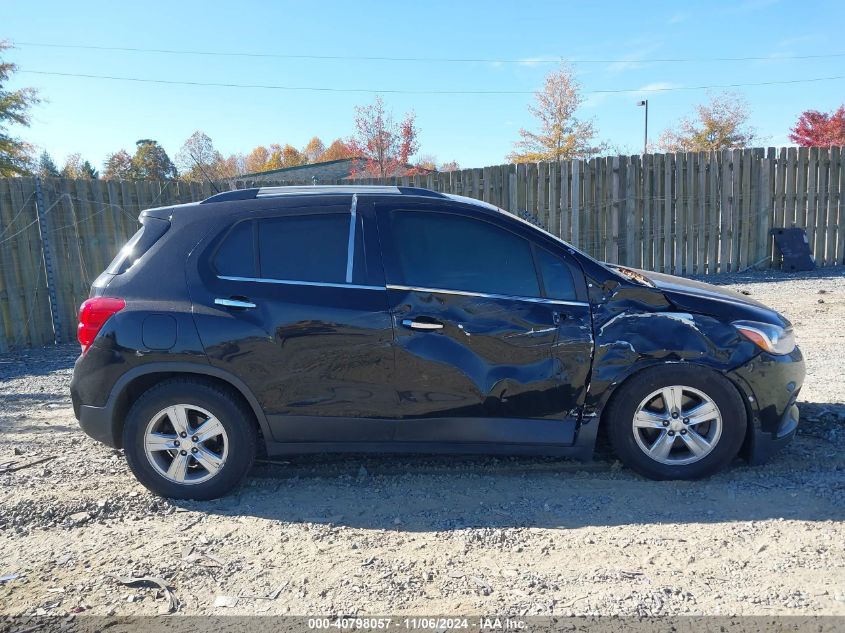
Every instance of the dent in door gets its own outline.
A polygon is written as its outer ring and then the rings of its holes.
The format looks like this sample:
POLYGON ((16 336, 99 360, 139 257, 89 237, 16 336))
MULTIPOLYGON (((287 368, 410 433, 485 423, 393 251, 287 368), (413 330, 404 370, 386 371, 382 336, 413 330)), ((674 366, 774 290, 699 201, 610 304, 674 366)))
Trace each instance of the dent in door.
POLYGON ((412 389, 399 392, 404 410, 408 416, 446 415, 458 417, 504 417, 521 418, 555 416, 560 406, 554 399, 559 371, 551 350, 558 334, 552 311, 544 304, 523 301, 416 291, 409 291, 395 303, 394 322, 396 326, 397 370, 400 385, 413 385, 412 389), (427 332, 409 330, 401 325, 403 319, 426 315, 444 323, 444 329, 427 332))

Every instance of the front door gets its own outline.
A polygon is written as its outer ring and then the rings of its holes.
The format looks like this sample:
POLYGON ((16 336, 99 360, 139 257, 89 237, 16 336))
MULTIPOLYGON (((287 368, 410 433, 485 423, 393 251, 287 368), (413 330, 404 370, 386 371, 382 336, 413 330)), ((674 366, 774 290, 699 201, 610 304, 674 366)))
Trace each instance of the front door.
POLYGON ((542 248, 509 227, 509 222, 488 212, 472 210, 464 206, 455 211, 407 205, 378 208, 390 308, 396 334, 396 382, 403 418, 394 437, 398 441, 442 441, 472 443, 572 444, 590 367, 592 341, 590 310, 584 299, 583 274, 565 255, 542 248))

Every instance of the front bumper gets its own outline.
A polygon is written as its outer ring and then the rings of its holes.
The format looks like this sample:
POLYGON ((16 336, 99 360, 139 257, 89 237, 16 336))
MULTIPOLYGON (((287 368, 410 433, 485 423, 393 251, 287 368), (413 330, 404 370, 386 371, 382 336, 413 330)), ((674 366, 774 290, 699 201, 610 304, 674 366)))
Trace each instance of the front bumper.
POLYGON ((728 374, 741 391, 749 414, 750 427, 744 448, 746 458, 753 464, 762 463, 791 441, 796 432, 799 421, 799 413, 796 402, 805 377, 805 363, 800 350, 797 346, 792 353, 780 356, 763 353, 728 374))

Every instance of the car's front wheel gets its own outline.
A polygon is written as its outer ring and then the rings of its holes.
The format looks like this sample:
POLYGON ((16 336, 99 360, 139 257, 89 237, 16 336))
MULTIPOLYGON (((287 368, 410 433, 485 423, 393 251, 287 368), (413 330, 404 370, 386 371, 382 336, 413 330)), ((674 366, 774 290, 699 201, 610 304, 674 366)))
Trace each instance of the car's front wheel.
POLYGON ((238 485, 252 466, 256 452, 256 433, 251 420, 252 413, 232 394, 210 383, 197 379, 186 378, 168 380, 157 385, 138 398, 129 411, 123 431, 123 442, 128 464, 138 480, 147 488, 160 495, 173 498, 205 500, 222 496, 238 485))
POLYGON ((612 446, 623 463, 641 474, 654 479, 693 479, 708 476, 723 468, 735 458, 743 442, 747 424, 747 414, 739 393, 725 378, 706 368, 673 364, 651 368, 632 377, 621 386, 608 407, 605 417, 612 446))

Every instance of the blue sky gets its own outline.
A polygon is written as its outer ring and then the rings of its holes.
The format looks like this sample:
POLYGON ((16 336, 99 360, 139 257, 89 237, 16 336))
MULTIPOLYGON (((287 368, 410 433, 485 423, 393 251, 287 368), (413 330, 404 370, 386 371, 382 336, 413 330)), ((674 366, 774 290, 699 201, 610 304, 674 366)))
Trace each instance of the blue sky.
MULTIPOLYGON (((594 120, 601 138, 630 153, 641 151, 643 110, 635 105, 638 99, 649 98, 651 140, 709 95, 703 90, 606 94, 591 91, 777 81, 845 75, 845 57, 782 59, 788 56, 845 53, 840 26, 845 23, 845 2, 752 0, 693 2, 424 2, 210 2, 85 2, 4 0, 0 36, 22 44, 6 56, 25 70, 206 82, 394 90, 534 91, 554 65, 534 61, 563 57, 573 61, 587 98, 580 115, 594 120), (328 60, 182 55, 36 47, 23 42, 252 53, 524 60, 518 63, 474 62, 328 60), (712 57, 765 57, 759 61, 701 61, 712 57), (642 61, 678 57, 697 61, 674 63, 642 61)), ((257 144, 288 143, 301 147, 315 134, 327 142, 351 134, 355 105, 371 102, 374 94, 270 90, 136 83, 20 73, 11 87, 34 86, 47 101, 34 111, 32 128, 15 132, 50 152, 60 165, 67 153, 78 151, 96 165, 117 148, 132 151, 137 138, 156 138, 172 156, 193 131, 204 130, 224 154, 248 151, 257 144)), ((521 127, 530 127, 529 94, 481 95, 384 94, 385 101, 398 115, 413 108, 420 130, 421 152, 470 167, 502 163, 521 127)), ((755 126, 767 145, 786 145, 789 129, 804 109, 832 110, 845 101, 845 79, 824 82, 736 88, 749 102, 755 126)))

